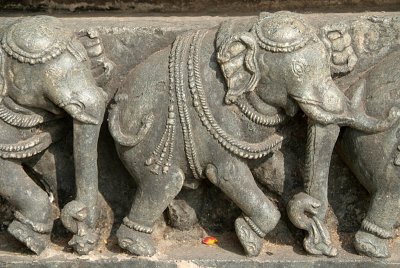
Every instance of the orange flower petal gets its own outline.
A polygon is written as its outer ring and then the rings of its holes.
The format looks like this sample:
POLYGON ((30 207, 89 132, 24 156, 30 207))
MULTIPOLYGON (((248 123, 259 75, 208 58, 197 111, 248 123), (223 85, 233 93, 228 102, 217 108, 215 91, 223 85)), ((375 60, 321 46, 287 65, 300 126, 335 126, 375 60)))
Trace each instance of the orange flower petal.
POLYGON ((202 240, 202 243, 206 245, 213 245, 217 243, 218 241, 215 237, 211 236, 206 236, 208 237, 204 237, 202 240))

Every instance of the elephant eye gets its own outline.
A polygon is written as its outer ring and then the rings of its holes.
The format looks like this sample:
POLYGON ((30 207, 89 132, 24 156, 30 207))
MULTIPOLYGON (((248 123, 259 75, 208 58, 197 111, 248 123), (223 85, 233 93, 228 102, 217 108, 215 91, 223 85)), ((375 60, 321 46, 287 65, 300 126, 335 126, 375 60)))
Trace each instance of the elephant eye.
POLYGON ((294 60, 292 63, 292 71, 295 76, 299 78, 301 78, 308 70, 308 65, 302 61, 294 60))
POLYGON ((76 106, 79 110, 84 110, 85 108, 84 102, 83 104, 81 101, 74 100, 76 101, 72 101, 71 104, 72 105, 76 106))

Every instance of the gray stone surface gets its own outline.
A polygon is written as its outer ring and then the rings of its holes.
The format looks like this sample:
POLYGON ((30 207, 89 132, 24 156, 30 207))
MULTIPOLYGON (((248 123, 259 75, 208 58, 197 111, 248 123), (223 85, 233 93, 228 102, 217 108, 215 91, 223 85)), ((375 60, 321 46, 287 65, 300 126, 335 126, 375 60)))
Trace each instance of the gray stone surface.
MULTIPOLYGON (((162 219, 156 237, 160 247, 159 253, 151 258, 138 258, 130 257, 116 248, 115 231, 128 211, 135 191, 135 185, 119 160, 107 127, 103 125, 99 143, 99 176, 100 190, 104 198, 102 219, 100 223, 103 234, 100 244, 100 250, 87 257, 73 256, 67 246, 68 233, 57 221, 53 233, 53 243, 50 251, 43 256, 37 257, 31 255, 20 245, 15 243, 9 235, 2 233, 0 262, 5 265, 27 267, 33 263, 43 267, 88 267, 100 265, 113 267, 117 263, 121 265, 147 265, 151 267, 189 267, 196 264, 211 267, 262 267, 272 263, 279 267, 342 266, 357 267, 399 265, 398 237, 390 245, 393 256, 386 261, 379 261, 356 255, 351 242, 355 232, 359 227, 368 207, 369 199, 368 193, 358 182, 336 153, 334 153, 330 169, 329 192, 330 205, 327 220, 333 242, 339 249, 339 257, 335 259, 307 257, 300 247, 303 234, 289 223, 285 215, 285 206, 290 197, 302 188, 304 149, 306 138, 306 119, 299 114, 295 127, 286 130, 287 140, 281 152, 266 161, 255 166, 254 173, 267 196, 274 200, 283 215, 283 219, 268 237, 260 256, 254 259, 245 258, 237 240, 227 231, 232 231, 234 219, 241 213, 236 206, 223 194, 209 183, 205 182, 197 190, 185 189, 178 197, 186 200, 196 212, 199 223, 187 231, 165 228, 162 219), (215 234, 221 242, 216 246, 208 247, 200 244, 200 239, 207 233, 215 234), (66 252, 60 254, 60 249, 66 252)), ((111 97, 131 69, 155 52, 172 43, 177 34, 189 29, 212 28, 228 17, 133 17, 122 15, 114 17, 80 17, 62 16, 62 21, 69 27, 77 32, 88 29, 94 29, 98 31, 104 43, 105 54, 116 64, 116 75, 106 87, 111 97)), ((74 191, 73 180, 74 175, 71 146, 71 134, 51 148, 45 158, 56 163, 57 169, 46 170, 38 164, 30 173, 39 180, 44 181, 48 188, 59 191, 55 197, 59 204, 53 201, 54 211, 57 216, 60 207, 72 200, 74 191)), ((397 45, 398 39, 392 38, 392 34, 372 24, 369 34, 364 35, 371 40, 367 51, 361 46, 357 47, 358 63, 355 68, 355 73, 360 73, 381 59, 397 45), (383 40, 387 49, 377 40, 383 40)), ((398 16, 398 13, 377 13, 359 14, 328 14, 321 16, 317 14, 307 15, 316 27, 340 21, 346 24, 371 16, 398 16)), ((3 229, 9 224, 12 217, 9 206, 3 201, 0 210, 3 229)), ((14 20, 14 17, 6 16, 0 22, 0 28, 14 20)), ((337 77, 336 82, 345 89, 348 82, 337 77)), ((248 16, 239 18, 247 21, 248 16)))
MULTIPOLYGON (((181 268, 224 267, 228 268, 235 267, 257 268, 266 267, 291 267, 295 268, 322 267, 336 268, 347 267, 351 268, 366 267, 398 267, 400 263, 400 258, 396 250, 392 257, 386 260, 372 259, 356 255, 350 250, 339 250, 339 258, 315 257, 305 255, 299 244, 294 245, 278 244, 274 241, 268 239, 265 244, 259 257, 253 258, 244 257, 234 233, 227 233, 222 236, 218 234, 219 244, 212 246, 202 245, 199 238, 184 241, 180 240, 160 238, 159 244, 161 252, 152 257, 134 257, 120 251, 116 246, 108 245, 108 249, 103 249, 96 251, 89 255, 80 257, 67 251, 62 252, 62 247, 55 247, 39 257, 32 255, 18 245, 9 246, 7 251, 2 251, 0 255, 0 267, 7 267, 96 267, 151 267, 164 268, 174 267, 181 268)), ((336 239, 334 243, 342 243, 336 239)))
POLYGON ((193 13, 197 12, 208 13, 222 13, 258 12, 262 10, 277 11, 281 10, 337 12, 343 11, 350 12, 356 12, 376 10, 399 10, 399 2, 396 0, 370 0, 366 1, 352 0, 338 0, 334 1, 324 0, 287 0, 283 1, 269 0, 183 0, 179 1, 173 0, 120 0, 116 1, 100 0, 2 0, 0 4, 1 9, 9 11, 21 10, 28 11, 43 11, 52 12, 57 11, 78 12, 90 10, 101 11, 109 11, 144 12, 157 12, 161 13, 170 12, 188 12, 193 13))

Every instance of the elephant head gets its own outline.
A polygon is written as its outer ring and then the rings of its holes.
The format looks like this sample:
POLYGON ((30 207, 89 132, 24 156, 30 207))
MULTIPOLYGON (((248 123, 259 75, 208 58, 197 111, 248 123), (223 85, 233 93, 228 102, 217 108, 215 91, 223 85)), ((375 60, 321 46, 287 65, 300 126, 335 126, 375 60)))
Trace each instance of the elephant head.
MULTIPOLYGON (((87 211, 84 218, 80 217, 78 221, 87 225, 86 232, 78 232, 75 227, 69 229, 77 235, 71 241, 78 253, 86 253, 91 250, 95 241, 93 231, 97 216, 98 175, 97 162, 97 143, 105 109, 106 94, 96 83, 91 72, 89 59, 85 48, 79 41, 73 32, 65 28, 58 19, 48 16, 25 17, 11 24, 4 32, 1 44, 8 57, 4 62, 5 73, 2 77, 7 81, 3 83, 2 98, 4 104, 6 99, 11 101, 21 110, 27 111, 28 115, 18 113, 18 109, 13 112, 13 118, 23 118, 19 120, 7 120, 8 116, 2 119, 17 128, 26 127, 39 127, 43 123, 66 114, 70 115, 73 119, 73 139, 76 185, 76 198, 73 205, 67 207, 62 216, 62 221, 71 222, 65 217, 74 217, 68 208, 77 206, 87 211), (31 120, 29 125, 19 125, 29 116, 38 120, 31 120), (50 116, 43 117, 43 113, 50 116)), ((66 224, 67 228, 72 224, 66 224)))
MULTIPOLYGON (((19 64, 11 65, 11 77, 36 74, 42 74, 36 79, 41 85, 40 93, 58 108, 63 109, 76 120, 88 124, 99 124, 102 117, 100 106, 104 106, 105 92, 97 86, 90 69, 90 63, 85 49, 73 32, 66 29, 57 18, 46 16, 37 16, 22 19, 15 22, 3 33, 2 47, 8 55, 17 60, 19 64)), ((14 91, 5 89, 2 93, 11 97, 22 103, 32 107, 42 104, 20 96, 21 91, 14 91)), ((12 79, 16 86, 24 90, 28 87, 27 83, 23 84, 22 79, 12 79)), ((44 109, 57 113, 56 109, 45 105, 44 109)))
POLYGON ((342 126, 347 126, 367 132, 380 132, 391 126, 397 119, 397 109, 393 109, 386 121, 378 120, 365 114, 361 101, 362 90, 355 95, 354 99, 350 101, 334 82, 331 76, 331 54, 313 28, 302 20, 299 16, 289 12, 279 12, 274 14, 262 13, 250 30, 228 35, 220 42, 217 57, 227 84, 227 90, 225 100, 227 104, 235 103, 247 93, 254 93, 266 103, 285 109, 287 114, 292 115, 300 108, 309 118, 324 125, 335 124, 342 126))
MULTIPOLYGON (((260 112, 270 105, 285 111, 286 115, 293 115, 300 109, 305 113, 309 120, 309 126, 305 164, 305 190, 306 194, 297 196, 296 202, 292 202, 288 205, 304 202, 303 206, 288 209, 290 219, 302 219, 309 215, 313 216, 309 221, 293 220, 294 224, 301 222, 298 227, 311 232, 305 241, 306 249, 309 253, 316 254, 335 255, 337 251, 331 247, 329 236, 325 227, 315 228, 317 222, 320 226, 324 219, 328 205, 327 196, 327 181, 331 155, 341 126, 347 126, 364 132, 371 133, 383 131, 391 127, 398 119, 399 113, 397 108, 392 108, 386 118, 378 119, 367 115, 364 109, 363 101, 364 87, 360 87, 350 101, 336 85, 331 76, 331 56, 329 50, 313 28, 303 21, 299 16, 289 12, 279 12, 274 14, 262 13, 250 30, 228 35, 220 42, 217 57, 227 84, 225 103, 229 104, 236 103, 240 107, 244 105, 240 102, 245 98, 250 99, 258 98, 258 105, 251 105, 260 112), (318 204, 314 207, 306 207, 312 204, 318 204)), ((279 124, 283 120, 271 120, 269 125, 279 124)))

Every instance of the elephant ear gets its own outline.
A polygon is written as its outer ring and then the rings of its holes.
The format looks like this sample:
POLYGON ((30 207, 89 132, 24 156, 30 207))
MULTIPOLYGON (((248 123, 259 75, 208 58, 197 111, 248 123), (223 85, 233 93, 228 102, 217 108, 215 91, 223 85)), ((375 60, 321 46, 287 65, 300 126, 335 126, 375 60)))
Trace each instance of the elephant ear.
POLYGON ((217 55, 217 59, 227 83, 227 92, 225 98, 225 102, 228 104, 234 103, 240 95, 254 90, 260 78, 260 73, 256 58, 258 47, 257 42, 253 34, 248 32, 245 32, 236 34, 226 38, 225 41, 221 42, 217 55))
POLYGON ((86 50, 88 56, 90 60, 92 74, 98 86, 104 88, 111 79, 115 72, 115 63, 109 59, 105 53, 104 45, 99 32, 95 29, 85 29, 77 33, 79 40, 86 50))
POLYGON ((330 52, 331 70, 332 75, 341 75, 346 74, 353 71, 358 61, 358 58, 353 48, 353 41, 348 26, 342 23, 338 23, 334 24, 326 25, 321 29, 322 38, 321 38, 329 52, 330 52))

